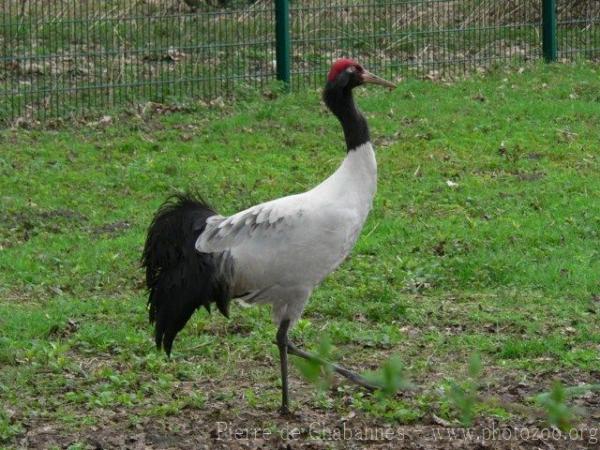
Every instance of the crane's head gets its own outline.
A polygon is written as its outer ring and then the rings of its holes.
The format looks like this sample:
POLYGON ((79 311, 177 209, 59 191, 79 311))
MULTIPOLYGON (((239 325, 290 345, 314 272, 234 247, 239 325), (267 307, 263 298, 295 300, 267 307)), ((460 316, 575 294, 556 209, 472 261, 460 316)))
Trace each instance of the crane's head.
POLYGON ((365 70, 363 66, 352 59, 342 58, 333 63, 327 77, 328 86, 340 89, 348 88, 352 89, 357 86, 369 83, 384 86, 392 89, 396 87, 394 84, 379 77, 365 70))

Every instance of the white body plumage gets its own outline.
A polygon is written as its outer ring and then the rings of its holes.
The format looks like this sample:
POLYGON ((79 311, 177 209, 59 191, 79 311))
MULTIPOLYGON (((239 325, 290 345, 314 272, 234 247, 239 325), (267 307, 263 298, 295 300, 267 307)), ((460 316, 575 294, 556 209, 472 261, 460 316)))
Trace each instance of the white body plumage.
POLYGON ((306 192, 281 198, 254 206, 229 217, 213 216, 207 220, 206 228, 196 242, 196 249, 203 253, 218 253, 227 252, 233 262, 232 293, 246 303, 273 305, 273 320, 278 323, 285 319, 295 322, 300 316, 313 289, 347 257, 357 240, 371 207, 377 184, 377 169, 375 155, 371 142, 367 142, 348 152, 342 163, 334 173, 316 187, 306 192))

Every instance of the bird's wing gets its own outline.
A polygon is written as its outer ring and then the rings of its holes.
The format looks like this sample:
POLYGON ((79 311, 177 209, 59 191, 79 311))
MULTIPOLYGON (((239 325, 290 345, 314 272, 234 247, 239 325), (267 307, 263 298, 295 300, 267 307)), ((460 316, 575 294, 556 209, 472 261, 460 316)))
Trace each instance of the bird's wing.
POLYGON ((274 236, 284 229, 291 229, 297 227, 300 223, 305 210, 302 199, 302 194, 285 197, 257 205, 228 217, 216 215, 209 218, 206 222, 206 227, 196 242, 196 249, 201 252, 210 253, 224 251, 232 248, 248 240, 259 236, 264 237, 274 236))

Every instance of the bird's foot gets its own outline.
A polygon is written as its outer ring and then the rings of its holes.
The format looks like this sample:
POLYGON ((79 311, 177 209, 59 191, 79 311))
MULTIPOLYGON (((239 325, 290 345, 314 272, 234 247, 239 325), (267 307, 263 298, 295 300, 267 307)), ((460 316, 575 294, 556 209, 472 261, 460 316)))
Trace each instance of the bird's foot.
POLYGON ((292 413, 287 405, 282 405, 279 409, 279 414, 284 418, 293 418, 295 415, 292 413))

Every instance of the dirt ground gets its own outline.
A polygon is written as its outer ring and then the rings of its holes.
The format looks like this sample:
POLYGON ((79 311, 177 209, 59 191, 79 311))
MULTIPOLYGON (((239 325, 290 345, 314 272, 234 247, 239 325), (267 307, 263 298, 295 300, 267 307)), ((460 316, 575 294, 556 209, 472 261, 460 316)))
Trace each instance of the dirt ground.
POLYGON ((123 426, 124 418, 116 414, 111 423, 102 428, 95 427, 83 430, 74 435, 62 435, 59 430, 49 425, 31 428, 19 444, 27 448, 47 448, 53 446, 67 448, 77 442, 90 449, 286 449, 322 449, 337 448, 360 449, 556 449, 591 449, 600 448, 598 433, 599 425, 589 423, 565 434, 556 429, 540 427, 534 424, 481 423, 467 429, 428 424, 395 427, 389 425, 373 423, 359 419, 340 420, 321 412, 304 413, 288 420, 278 419, 279 430, 261 426, 260 414, 247 413, 233 417, 226 410, 203 413, 191 412, 182 417, 170 417, 163 420, 154 420, 131 427, 123 426))
MULTIPOLYGON (((343 417, 331 410, 309 404, 311 386, 297 378, 292 380, 294 388, 293 414, 289 417, 281 417, 278 412, 264 407, 251 408, 245 405, 241 408, 238 399, 219 400, 219 396, 214 396, 201 408, 187 408, 175 415, 162 417, 144 417, 133 424, 125 409, 98 409, 97 425, 79 427, 77 431, 68 432, 55 423, 30 423, 27 430, 17 442, 22 448, 64 448, 109 449, 280 449, 417 449, 423 450, 470 449, 582 449, 600 449, 600 396, 592 393, 576 400, 576 407, 585 413, 571 431, 563 432, 547 424, 535 411, 521 411, 512 419, 500 421, 488 418, 476 420, 471 428, 467 428, 430 415, 411 425, 394 425, 360 412, 351 411, 347 416, 343 417)), ((531 395, 530 387, 514 380, 506 380, 505 385, 493 384, 487 394, 502 397, 508 402, 523 400, 531 395)), ((222 386, 218 382, 210 386, 217 393, 222 386)), ((264 389, 278 389, 273 386, 263 385, 264 389)))

